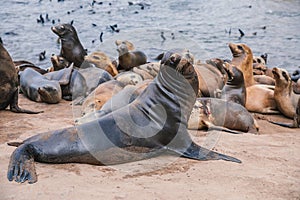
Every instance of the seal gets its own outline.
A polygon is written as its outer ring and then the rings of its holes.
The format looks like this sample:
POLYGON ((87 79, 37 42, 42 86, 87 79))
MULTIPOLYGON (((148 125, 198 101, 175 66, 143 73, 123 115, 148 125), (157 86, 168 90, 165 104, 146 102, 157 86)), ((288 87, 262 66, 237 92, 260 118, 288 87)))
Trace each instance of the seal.
POLYGON ((60 85, 58 81, 52 80, 47 79, 47 78, 34 70, 30 68, 27 68, 21 73, 20 78, 20 86, 21 90, 25 96, 26 96, 31 100, 38 102, 43 102, 47 103, 52 104, 58 103, 61 99, 62 97, 62 93, 60 85))
POLYGON ((87 54, 86 51, 83 47, 79 39, 75 28, 70 24, 59 24, 56 26, 51 27, 51 30, 57 35, 58 35, 61 42, 61 49, 59 57, 60 56, 61 56, 71 63, 73 62, 76 67, 80 67, 82 63, 84 60, 84 56, 88 55, 87 54))
POLYGON ((102 69, 92 66, 82 69, 80 69, 79 72, 84 78, 86 80, 87 90, 87 94, 89 94, 99 85, 107 81, 115 79, 108 73, 108 72, 102 69))
POLYGON ((48 72, 56 71, 69 67, 71 63, 63 57, 61 56, 55 55, 53 54, 50 59, 52 64, 52 66, 48 68, 48 72))
POLYGON ((95 51, 97 52, 92 52, 92 53, 84 57, 85 61, 95 65, 95 67, 97 67, 105 70, 113 76, 113 77, 117 75, 118 73, 117 69, 116 69, 115 65, 112 64, 112 62, 108 56, 103 52, 95 51))
POLYGON ((227 81, 222 90, 221 95, 221 99, 225 99, 225 100, 234 102, 243 105, 241 106, 245 106, 246 102, 246 86, 245 88, 243 73, 236 67, 228 63, 225 63, 224 65, 224 69, 225 69, 228 75, 228 77, 227 81))
POLYGON ((193 67, 188 58, 178 52, 167 52, 162 60, 160 70, 157 76, 139 96, 136 100, 124 107, 91 122, 82 124, 76 127, 72 127, 40 134, 32 137, 22 142, 12 154, 10 160, 8 168, 7 177, 9 181, 26 182, 33 183, 37 181, 37 177, 34 164, 34 161, 51 163, 63 163, 74 162, 92 164, 102 164, 110 165, 138 160, 156 156, 164 152, 169 152, 187 158, 199 160, 217 160, 221 159, 240 163, 241 161, 235 158, 212 151, 202 147, 193 142, 187 130, 187 122, 193 106, 195 102, 198 90, 198 79, 193 67), (141 146, 148 151, 145 153, 134 153, 135 146, 138 150, 141 146))
POLYGON ((122 82, 125 85, 130 85, 128 84, 135 85, 143 81, 144 80, 142 76, 139 74, 132 71, 127 71, 120 73, 115 77, 114 76, 115 80, 122 82))
POLYGON ((10 111, 18 113, 36 114, 41 112, 36 112, 20 108, 18 104, 18 96, 19 92, 18 83, 18 75, 16 69, 14 65, 11 57, 7 51, 4 47, 2 43, 0 43, 0 110, 3 110, 10 106, 10 111))
POLYGON ((58 81, 61 87, 62 93, 62 98, 69 101, 74 100, 79 97, 81 98, 86 96, 87 94, 87 87, 85 79, 82 75, 78 70, 73 68, 73 62, 70 67, 61 69, 61 70, 50 72, 44 75, 46 77, 50 80, 54 80, 58 81))
POLYGON ((121 43, 117 48, 117 50, 119 54, 118 58, 119 64, 119 69, 129 70, 134 67, 145 64, 147 61, 147 57, 143 52, 139 51, 129 51, 127 46, 125 45, 127 44, 121 43))
POLYGON ((194 106, 190 117, 188 123, 188 128, 191 129, 202 130, 200 129, 219 130, 224 131, 236 134, 242 133, 237 131, 247 132, 257 134, 259 130, 259 127, 256 121, 253 117, 247 110, 245 107, 239 104, 221 99, 213 98, 198 98, 194 106), (234 132, 233 130, 238 130, 234 132))
POLYGON ((300 95, 298 95, 293 92, 292 83, 291 77, 290 77, 288 72, 284 69, 278 68, 274 67, 276 68, 273 68, 273 73, 275 80, 274 98, 276 102, 278 110, 285 116, 289 118, 293 119, 296 114, 296 108, 298 104, 299 98, 300 100, 300 95))
POLYGON ((230 63, 240 69, 243 73, 245 82, 245 86, 248 87, 255 84, 255 82, 253 78, 253 57, 252 50, 245 44, 237 44, 229 43, 229 47, 231 51, 233 57, 230 63))
POLYGON ((230 63, 235 66, 240 70, 241 70, 244 76, 245 85, 246 89, 246 102, 245 106, 248 111, 266 114, 277 114, 278 112, 274 98, 274 91, 270 89, 267 85, 256 84, 253 77, 253 57, 252 50, 245 44, 236 44, 230 43, 229 46, 233 57, 230 63))
POLYGON ((96 111, 101 109, 104 104, 114 95, 119 92, 123 89, 125 85, 122 83, 116 80, 111 80, 101 84, 91 93, 87 97, 84 101, 82 105, 82 115, 96 111))

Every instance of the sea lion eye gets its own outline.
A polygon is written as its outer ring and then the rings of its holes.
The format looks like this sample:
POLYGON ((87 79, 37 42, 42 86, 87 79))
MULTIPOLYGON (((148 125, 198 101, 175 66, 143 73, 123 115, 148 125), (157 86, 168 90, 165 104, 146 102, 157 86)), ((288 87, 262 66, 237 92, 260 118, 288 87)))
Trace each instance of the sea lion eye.
POLYGON ((289 79, 289 77, 286 72, 283 71, 282 74, 283 76, 286 80, 287 82, 289 79))
POLYGON ((239 50, 243 50, 243 47, 239 45, 237 46, 239 50))
POLYGON ((100 60, 98 56, 93 56, 94 59, 100 60))

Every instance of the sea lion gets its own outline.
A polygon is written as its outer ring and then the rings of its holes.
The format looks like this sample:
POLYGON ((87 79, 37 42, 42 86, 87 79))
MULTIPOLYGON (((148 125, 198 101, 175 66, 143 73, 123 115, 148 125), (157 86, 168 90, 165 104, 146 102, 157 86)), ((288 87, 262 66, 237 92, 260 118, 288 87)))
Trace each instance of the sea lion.
POLYGON ((84 116, 75 120, 76 124, 80 124, 92 121, 103 116, 127 105, 134 101, 145 89, 145 88, 153 81, 149 79, 135 85, 127 85, 120 91, 115 94, 106 102, 103 105, 100 110, 94 112, 88 113, 84 113, 84 116))
POLYGON ((62 93, 62 98, 69 101, 74 100, 78 97, 84 98, 87 94, 87 88, 86 81, 82 74, 76 69, 73 68, 73 62, 70 67, 61 69, 61 70, 50 72, 44 75, 46 77, 50 80, 55 80, 59 82, 61 87, 62 93))
POLYGON ((47 78, 36 71, 30 68, 28 68, 24 70, 20 76, 20 86, 21 90, 25 96, 26 96, 31 100, 38 102, 43 102, 47 103, 52 104, 58 103, 61 99, 62 97, 62 93, 60 85, 58 81, 52 80, 47 79, 47 78))
POLYGON ((294 93, 299 94, 300 94, 300 79, 298 79, 297 82, 293 82, 293 89, 294 93))
POLYGON ((134 44, 131 42, 127 40, 115 40, 116 47, 117 46, 118 46, 122 44, 125 44, 126 45, 128 50, 131 51, 133 51, 135 48, 134 44))
POLYGON ((215 92, 222 89, 225 83, 224 82, 224 76, 214 65, 201 63, 197 62, 195 65, 195 69, 197 73, 199 81, 199 97, 215 97, 215 92))
POLYGON ((132 84, 130 85, 135 85, 143 81, 144 80, 143 77, 139 74, 132 71, 128 71, 120 73, 115 77, 114 76, 115 80, 122 82, 125 85, 132 84))
POLYGON ((153 63, 148 63, 132 68, 132 71, 140 75, 144 79, 142 80, 150 79, 154 79, 156 76, 159 70, 159 68, 160 64, 157 62, 153 63))
POLYGON ((41 68, 28 61, 22 60, 18 60, 20 61, 13 61, 14 64, 18 74, 20 71, 24 71, 27 68, 31 68, 35 70, 41 74, 43 74, 47 73, 47 70, 41 68))
POLYGON ((71 63, 73 62, 76 67, 80 67, 82 63, 84 60, 84 56, 88 55, 87 54, 86 51, 83 47, 79 39, 75 28, 70 24, 59 24, 50 28, 57 35, 58 35, 61 42, 61 47, 60 56, 64 57, 68 61, 71 63))
POLYGON ((84 57, 85 61, 94 64, 96 68, 97 67, 105 70, 110 73, 113 77, 117 75, 118 73, 117 69, 116 69, 115 65, 113 65, 111 60, 110 59, 106 54, 102 52, 96 51, 97 52, 92 52, 92 53, 84 57))
POLYGON ((108 73, 108 72, 102 69, 92 66, 90 66, 90 67, 82 69, 79 70, 80 74, 83 76, 86 81, 87 89, 87 94, 89 94, 99 85, 107 81, 115 79, 108 73))
POLYGON ((48 70, 48 72, 56 71, 69 67, 71 63, 65 58, 61 56, 56 55, 52 55, 50 59, 52 63, 52 68, 51 66, 48 70))
POLYGON ((188 123, 188 129, 215 129, 224 131, 232 133, 240 133, 242 132, 231 131, 236 130, 244 132, 258 133, 259 127, 256 121, 253 117, 242 105, 232 102, 227 101, 222 99, 212 98, 198 98, 194 106, 190 117, 188 123))
POLYGON ((246 102, 246 86, 245 88, 243 73, 236 67, 228 63, 225 63, 224 65, 224 69, 226 70, 228 75, 228 79, 226 83, 222 89, 221 94, 221 99, 225 99, 225 100, 234 102, 243 105, 241 106, 245 106, 246 102))
POLYGON ((18 104, 18 96, 19 92, 18 83, 18 75, 16 69, 14 65, 11 57, 7 51, 4 47, 2 43, 0 43, 0 110, 5 110, 9 105, 10 107, 10 111, 18 113, 36 114, 41 112, 36 112, 20 108, 18 104))
POLYGON ((274 87, 275 83, 275 80, 269 76, 263 75, 254 75, 254 78, 255 82, 259 83, 260 84, 273 85, 274 87))
POLYGON ((117 50, 119 54, 118 58, 119 64, 119 69, 129 70, 133 68, 134 67, 145 64, 147 61, 147 57, 143 52, 139 51, 129 51, 127 45, 122 43, 118 46, 117 50))
POLYGON ((99 85, 94 91, 87 96, 82 105, 82 115, 96 111, 101 109, 104 104, 114 95, 123 89, 125 86, 124 84, 116 80, 111 80, 99 85))
POLYGON ((246 92, 246 102, 245 106, 248 111, 267 114, 273 114, 278 113, 276 107, 276 103, 274 99, 274 91, 268 88, 268 86, 260 84, 256 84, 253 77, 253 57, 252 50, 245 44, 236 44, 230 43, 229 46, 233 57, 230 63, 235 66, 243 72, 245 82, 246 92))
POLYGON ((291 77, 290 77, 288 72, 284 69, 278 68, 274 67, 276 68, 273 68, 273 73, 275 80, 274 98, 276 102, 278 110, 284 115, 289 118, 293 119, 296 114, 296 108, 298 104, 299 98, 300 100, 300 95, 298 95, 293 92, 292 83, 291 77))
POLYGON ((293 122, 291 123, 276 122, 271 120, 268 120, 268 122, 281 126, 291 128, 300 128, 300 100, 299 98, 298 102, 295 112, 295 114, 293 118, 293 122))
POLYGON ((61 163, 76 162, 80 163, 110 165, 138 160, 156 156, 164 152, 171 152, 180 156, 192 159, 201 160, 217 160, 221 159, 241 163, 238 159, 215 152, 202 147, 193 142, 187 130, 187 122, 193 106, 195 102, 198 90, 198 79, 193 67, 188 58, 181 54, 169 51, 162 60, 160 70, 157 76, 139 96, 135 101, 128 105, 91 122, 82 124, 76 127, 72 127, 40 134, 32 137, 22 142, 12 154, 10 160, 8 168, 7 177, 9 181, 23 182, 27 181, 33 183, 37 181, 37 177, 33 161, 52 163, 61 163), (138 153, 132 152, 136 149, 142 148, 144 149, 143 153, 136 151, 138 153))

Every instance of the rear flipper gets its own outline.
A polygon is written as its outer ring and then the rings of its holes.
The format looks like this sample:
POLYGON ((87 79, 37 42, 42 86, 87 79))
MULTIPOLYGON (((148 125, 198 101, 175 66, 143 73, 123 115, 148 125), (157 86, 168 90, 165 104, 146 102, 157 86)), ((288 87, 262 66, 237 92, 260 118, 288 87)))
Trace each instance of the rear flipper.
POLYGON ((230 161, 238 163, 242 163, 241 162, 240 160, 233 157, 218 153, 202 147, 192 142, 190 147, 183 152, 179 152, 181 151, 179 150, 170 149, 173 151, 180 154, 183 158, 184 157, 197 160, 204 160, 202 161, 211 160, 221 160, 230 161))
POLYGON ((294 118, 293 123, 287 123, 277 122, 269 120, 267 121, 273 124, 278 125, 283 127, 292 128, 299 128, 299 124, 297 118, 296 120, 294 116, 294 118))
POLYGON ((207 121, 202 120, 202 123, 210 130, 214 130, 226 132, 234 134, 243 134, 244 132, 232 130, 221 126, 217 126, 207 121))

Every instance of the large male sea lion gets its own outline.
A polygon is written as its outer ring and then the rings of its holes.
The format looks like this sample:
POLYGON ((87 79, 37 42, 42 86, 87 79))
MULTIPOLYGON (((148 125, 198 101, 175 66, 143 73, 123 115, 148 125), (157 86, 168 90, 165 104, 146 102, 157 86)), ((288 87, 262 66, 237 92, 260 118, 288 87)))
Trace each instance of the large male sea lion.
POLYGON ((10 111, 19 113, 36 114, 40 112, 36 112, 23 109, 18 106, 18 96, 19 92, 18 83, 18 75, 16 69, 14 65, 11 57, 5 48, 4 48, 2 43, 0 41, 0 110, 3 110, 10 106, 10 111))
POLYGON ((64 163, 73 162, 93 164, 117 164, 142 159, 168 151, 187 158, 199 160, 217 160, 221 159, 236 162, 242 162, 235 158, 214 152, 200 146, 193 142, 187 131, 187 122, 193 106, 195 102, 198 90, 198 79, 193 67, 188 58, 178 53, 169 51, 163 58, 160 70, 157 76, 154 80, 135 101, 124 107, 108 114, 98 119, 78 126, 40 134, 32 137, 26 140, 18 146, 11 156, 8 168, 7 177, 9 181, 26 182, 33 183, 37 181, 37 177, 34 164, 34 161, 51 163, 64 163), (135 153, 134 150, 143 147, 145 153, 135 153))
POLYGON ((24 94, 26 96, 30 99, 37 102, 43 102, 52 104, 57 103, 61 100, 62 96, 62 93, 60 85, 58 81, 54 80, 50 80, 36 71, 30 68, 27 68, 21 73, 20 78, 20 86, 21 90, 24 94))
POLYGON ((59 36, 61 43, 61 47, 60 56, 64 57, 66 59, 71 63, 73 62, 76 67, 80 67, 82 63, 84 60, 84 56, 88 55, 87 54, 86 51, 83 47, 79 39, 76 31, 74 27, 70 24, 60 24, 55 26, 51 27, 51 29, 55 34, 59 36))

